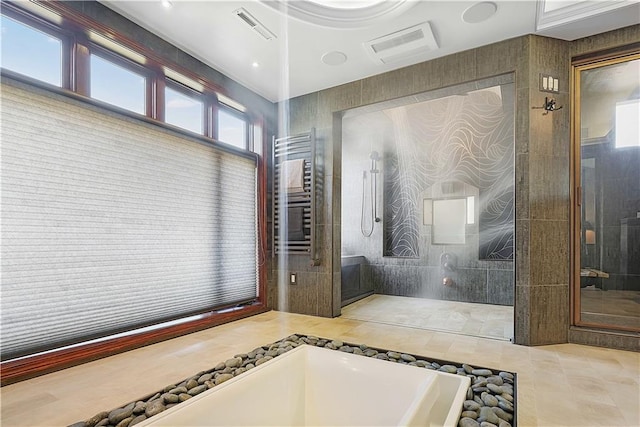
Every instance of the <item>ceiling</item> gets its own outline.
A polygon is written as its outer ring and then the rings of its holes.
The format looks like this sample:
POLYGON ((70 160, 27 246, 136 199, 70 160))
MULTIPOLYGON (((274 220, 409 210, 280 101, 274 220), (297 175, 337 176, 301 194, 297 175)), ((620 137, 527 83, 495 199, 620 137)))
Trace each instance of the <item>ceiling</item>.
POLYGON ((585 1, 551 0, 482 1, 404 0, 306 1, 264 0, 206 1, 170 0, 170 7, 165 7, 166 0, 128 1, 100 0, 100 2, 271 101, 284 100, 468 49, 527 34, 538 34, 571 40, 617 28, 640 23, 640 0, 585 1), (236 14, 240 8, 244 9, 245 21, 236 14), (381 38, 372 50, 369 42, 381 38), (255 26, 247 25, 249 19, 255 26))

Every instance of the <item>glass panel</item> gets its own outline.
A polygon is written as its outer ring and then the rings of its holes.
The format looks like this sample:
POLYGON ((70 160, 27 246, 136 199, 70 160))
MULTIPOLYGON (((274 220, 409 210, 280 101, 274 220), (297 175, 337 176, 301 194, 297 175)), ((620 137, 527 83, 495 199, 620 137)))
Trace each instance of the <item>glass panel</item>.
POLYGON ((145 114, 145 77, 94 54, 90 56, 90 93, 92 98, 126 109, 139 114, 145 114))
MULTIPOLYGON (((482 309, 498 316, 491 321, 466 332, 505 340, 513 337, 513 306, 515 290, 515 174, 514 141, 516 94, 513 74, 461 84, 343 111, 341 126, 341 251, 343 267, 355 257, 364 260, 356 296, 351 289, 343 289, 343 306, 374 293, 383 301, 386 296, 446 300, 449 307, 470 302, 491 305, 482 309)), ((460 333, 455 325, 438 322, 426 309, 412 317, 418 327, 439 329, 460 333)), ((438 302, 405 300, 407 305, 436 306, 438 302)), ((382 320, 396 322, 399 316, 382 320)))
POLYGON ((61 40, 2 15, 1 20, 1 67, 59 87, 63 86, 61 74, 62 66, 61 52, 62 44, 61 40))
POLYGON ((165 121, 170 124, 189 130, 196 133, 203 134, 203 112, 204 106, 203 102, 193 97, 187 95, 182 92, 166 87, 165 92, 165 121))
POLYGON ((223 109, 218 109, 218 140, 246 150, 247 132, 247 125, 246 121, 239 117, 228 112, 223 109))
POLYGON ((625 329, 640 329, 640 225, 640 149, 638 126, 638 104, 640 96, 640 59, 635 59, 579 70, 580 120, 580 143, 581 155, 580 178, 582 190, 582 202, 580 216, 580 323, 592 324, 625 329))

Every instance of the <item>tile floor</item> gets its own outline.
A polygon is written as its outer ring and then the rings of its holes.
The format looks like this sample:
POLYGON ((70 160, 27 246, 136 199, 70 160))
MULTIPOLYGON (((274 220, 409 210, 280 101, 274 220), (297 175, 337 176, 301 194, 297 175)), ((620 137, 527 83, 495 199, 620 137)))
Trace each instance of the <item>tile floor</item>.
POLYGON ((342 308, 342 318, 431 330, 505 340, 509 341, 514 335, 514 315, 512 306, 506 306, 415 298, 374 294, 342 308))
POLYGON ((598 288, 593 287, 581 288, 581 319, 585 322, 600 324, 608 324, 626 327, 636 328, 640 328, 640 291, 622 290, 610 290, 604 291, 598 288))
POLYGON ((121 405, 208 368, 234 355, 297 332, 333 338, 437 358, 518 372, 518 418, 520 426, 640 426, 640 353, 569 344, 535 347, 523 347, 508 342, 341 318, 327 319, 272 311, 267 313, 36 378, 0 388, 1 426, 62 426, 90 417, 96 413, 121 405))

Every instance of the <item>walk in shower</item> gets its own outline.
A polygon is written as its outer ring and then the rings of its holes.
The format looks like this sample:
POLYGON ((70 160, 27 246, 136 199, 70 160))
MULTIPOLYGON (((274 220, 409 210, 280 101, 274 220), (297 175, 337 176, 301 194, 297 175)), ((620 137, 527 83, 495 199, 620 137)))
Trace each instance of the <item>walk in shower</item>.
MULTIPOLYGON (((372 294, 480 304, 480 313, 507 310, 513 319, 514 284, 514 211, 515 207, 514 154, 514 125, 515 95, 513 75, 509 74, 346 111, 342 123, 342 210, 343 306, 372 294), (357 257, 358 274, 352 268, 357 257)), ((505 338, 513 328, 512 322, 496 335, 505 338)))

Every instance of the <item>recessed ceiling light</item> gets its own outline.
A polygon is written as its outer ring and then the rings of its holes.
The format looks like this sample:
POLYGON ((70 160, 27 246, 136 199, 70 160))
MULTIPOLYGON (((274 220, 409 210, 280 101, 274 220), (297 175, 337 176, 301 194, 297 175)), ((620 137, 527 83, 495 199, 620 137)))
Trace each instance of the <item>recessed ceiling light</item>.
POLYGON ((492 2, 481 2, 473 5, 466 9, 463 13, 462 18, 464 22, 469 23, 479 23, 485 21, 491 17, 496 13, 497 9, 496 3, 492 2))
POLYGON ((336 66, 345 63, 347 59, 347 55, 342 52, 336 51, 332 51, 324 54, 321 58, 322 62, 328 65, 336 66))
POLYGON ((253 63, 251 64, 253 68, 258 68, 260 64, 256 61, 253 61, 255 62, 251 62, 253 63))
POLYGON ((170 0, 161 0, 161 3, 164 8, 168 9, 172 8, 173 4, 170 0))

